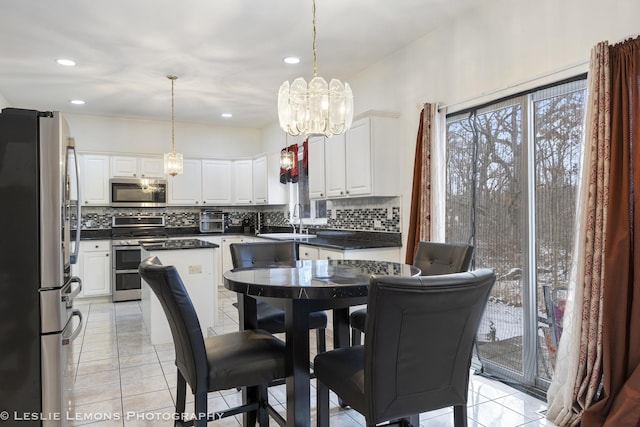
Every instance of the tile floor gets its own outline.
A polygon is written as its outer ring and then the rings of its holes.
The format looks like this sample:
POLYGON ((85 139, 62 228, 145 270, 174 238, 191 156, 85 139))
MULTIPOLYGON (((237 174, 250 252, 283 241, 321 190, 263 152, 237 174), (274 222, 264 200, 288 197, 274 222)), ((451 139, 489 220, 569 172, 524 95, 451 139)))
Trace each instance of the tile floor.
MULTIPOLYGON (((95 427, 173 426, 173 413, 175 394, 176 371, 172 344, 151 346, 143 320, 139 301, 115 303, 98 301, 78 300, 74 305, 83 312, 85 326, 73 345, 67 372, 72 388, 71 394, 75 402, 70 413, 72 426, 84 425, 95 427)), ((553 426, 539 413, 547 407, 545 403, 505 385, 473 374, 470 380, 468 411, 469 426, 553 426)), ((234 293, 220 289, 218 323, 210 333, 223 333, 238 329, 237 310, 231 305, 236 298, 234 293)), ((331 427, 364 426, 364 418, 355 411, 338 407, 336 397, 332 394, 331 427)), ((241 397, 235 389, 209 394, 209 411, 236 405, 241 397)), ((421 414, 421 426, 453 426, 452 410, 448 408, 421 414)), ((270 402, 283 416, 286 397, 284 386, 270 387, 270 402)), ((218 427, 240 426, 240 416, 209 423, 218 427)), ((192 397, 187 402, 187 411, 192 410, 192 397)), ((315 400, 314 388, 310 394, 313 407, 315 400)), ((315 352, 315 340, 312 336, 310 346, 315 352)), ((332 336, 330 329, 327 334, 329 344, 332 336)), ((277 425, 272 419, 270 425, 277 425)), ((312 407, 312 416, 316 413, 312 407)))

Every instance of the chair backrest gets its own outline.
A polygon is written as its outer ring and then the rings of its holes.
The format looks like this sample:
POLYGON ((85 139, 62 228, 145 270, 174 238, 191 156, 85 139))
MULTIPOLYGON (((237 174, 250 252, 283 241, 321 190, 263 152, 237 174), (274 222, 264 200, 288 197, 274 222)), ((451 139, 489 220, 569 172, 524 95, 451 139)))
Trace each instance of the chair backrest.
POLYGON ((493 270, 481 269, 476 271, 445 275, 409 277, 373 276, 370 283, 366 329, 364 380, 368 414, 364 414, 370 424, 449 406, 466 404, 469 375, 473 344, 495 277, 493 270))
POLYGON ((176 365, 194 393, 208 390, 208 365, 205 346, 199 321, 191 300, 177 271, 174 266, 163 266, 156 256, 143 260, 139 267, 139 273, 157 297, 163 309, 171 330, 176 354, 176 365))
POLYGON ((421 275, 436 275, 463 272, 469 269, 473 255, 474 247, 470 245, 462 243, 457 244, 447 243, 440 243, 424 241, 419 241, 414 258, 413 265, 421 269, 421 275))
POLYGON ((232 262, 234 268, 260 267, 296 266, 297 257, 296 243, 292 241, 276 241, 272 242, 233 243, 230 246, 232 262))

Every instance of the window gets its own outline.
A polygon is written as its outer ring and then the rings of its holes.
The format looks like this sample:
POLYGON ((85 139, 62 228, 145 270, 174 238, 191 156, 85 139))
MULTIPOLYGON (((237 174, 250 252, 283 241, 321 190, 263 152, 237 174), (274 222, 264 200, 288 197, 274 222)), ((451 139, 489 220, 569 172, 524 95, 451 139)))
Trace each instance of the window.
POLYGON ((534 91, 447 117, 446 132, 447 173, 445 234, 447 241, 468 242, 475 246, 475 266, 495 268, 497 278, 478 337, 478 356, 492 373, 529 385, 547 386, 553 370, 556 345, 550 333, 550 314, 545 303, 545 294, 566 288, 573 246, 573 231, 586 94, 585 79, 581 79, 534 91))

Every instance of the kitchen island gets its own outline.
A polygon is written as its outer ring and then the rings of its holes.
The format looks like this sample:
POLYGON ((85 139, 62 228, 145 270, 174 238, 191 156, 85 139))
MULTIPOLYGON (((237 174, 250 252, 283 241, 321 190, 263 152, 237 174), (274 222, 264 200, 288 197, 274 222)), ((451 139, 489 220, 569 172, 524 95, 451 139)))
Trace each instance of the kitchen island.
MULTIPOLYGON (((199 319, 204 338, 208 335, 207 329, 216 325, 218 301, 217 294, 217 277, 219 273, 219 245, 197 239, 171 239, 142 244, 142 259, 155 255, 163 265, 171 265, 175 266, 191 299, 199 319)), ((151 338, 151 343, 155 345, 172 342, 171 332, 160 302, 145 281, 142 282, 141 302, 144 321, 151 338)))

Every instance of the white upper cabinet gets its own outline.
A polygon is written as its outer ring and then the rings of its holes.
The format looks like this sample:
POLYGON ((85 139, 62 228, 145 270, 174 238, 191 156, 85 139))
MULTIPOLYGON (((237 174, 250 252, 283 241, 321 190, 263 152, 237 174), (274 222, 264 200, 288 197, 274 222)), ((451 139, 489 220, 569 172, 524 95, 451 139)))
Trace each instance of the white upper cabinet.
POLYGON ((253 204, 268 204, 268 167, 267 156, 262 156, 253 160, 253 204))
POLYGON ((160 157, 146 157, 124 156, 111 156, 111 177, 153 178, 164 178, 164 172, 163 159, 160 157))
POLYGON ((358 196, 362 195, 377 196, 397 196, 399 192, 398 168, 399 170, 398 120, 395 115, 375 112, 354 121, 351 128, 346 134, 345 148, 346 160, 346 191, 348 196, 358 196))
POLYGON ((184 169, 183 173, 167 179, 168 185, 168 196, 167 200, 168 204, 185 206, 194 205, 200 205, 202 200, 202 171, 201 160, 193 159, 184 159, 183 164, 184 169))
POLYGON ((280 167, 280 153, 271 153, 267 155, 263 155, 253 160, 253 204, 272 204, 270 205, 285 204, 288 202, 287 186, 280 183, 279 179, 280 167))
POLYGON ((107 206, 110 202, 109 191, 109 156, 105 155, 83 154, 79 154, 80 164, 80 180, 81 184, 80 195, 83 205, 107 206))
POLYGON ((335 136, 326 140, 325 145, 325 181, 327 198, 371 196, 395 196, 399 195, 398 180, 398 126, 396 117, 386 113, 370 113, 352 122, 351 128, 345 134, 335 136))
POLYGON ((337 135, 325 140, 325 174, 326 198, 344 197, 347 193, 346 186, 346 169, 347 167, 345 155, 345 134, 337 135))
POLYGON ((267 187, 268 194, 267 199, 267 203, 273 205, 283 205, 288 203, 288 186, 280 182, 280 152, 269 153, 267 157, 267 187))
POLYGON ((202 160, 202 194, 203 204, 214 205, 227 205, 232 203, 231 186, 231 170, 232 162, 229 160, 202 160))
POLYGON ((308 142, 308 164, 309 196, 311 199, 326 198, 325 183, 325 137, 311 137, 308 142))
POLYGON ((236 160, 232 162, 232 169, 233 177, 232 181, 233 189, 232 193, 234 198, 233 201, 234 204, 251 204, 253 199, 253 162, 250 158, 245 160, 236 160))

